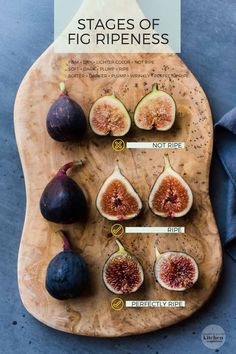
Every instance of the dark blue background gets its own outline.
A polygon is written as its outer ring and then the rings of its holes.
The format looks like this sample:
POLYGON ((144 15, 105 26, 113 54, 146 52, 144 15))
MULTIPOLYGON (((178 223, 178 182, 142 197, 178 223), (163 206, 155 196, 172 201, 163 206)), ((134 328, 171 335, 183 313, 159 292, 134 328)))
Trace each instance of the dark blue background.
MULTIPOLYGON (((207 305, 194 316, 176 326, 152 333, 135 337, 116 339, 102 339, 78 337, 58 332, 39 323, 26 312, 19 298, 16 273, 18 248, 24 219, 25 199, 24 180, 15 142, 13 123, 13 107, 16 91, 27 70, 53 40, 53 0, 34 1, 30 0, 14 0, 8 1, 0 0, 0 113, 1 121, 0 140, 1 144, 0 155, 0 189, 1 193, 0 214, 1 245, 0 250, 1 277, 0 284, 0 353, 26 353, 102 353, 147 354, 210 353, 211 351, 202 345, 200 336, 203 328, 210 324, 217 324, 223 327, 226 333, 226 342, 219 352, 230 354, 235 352, 236 341, 235 337, 236 323, 236 264, 225 254, 222 278, 214 295, 207 305)), ((235 0, 182 0, 182 58, 199 80, 208 96, 215 121, 236 105, 236 5, 235 0)), ((224 233, 226 177, 218 161, 215 156, 213 159, 210 184, 211 188, 211 196, 218 225, 221 232, 224 233)))

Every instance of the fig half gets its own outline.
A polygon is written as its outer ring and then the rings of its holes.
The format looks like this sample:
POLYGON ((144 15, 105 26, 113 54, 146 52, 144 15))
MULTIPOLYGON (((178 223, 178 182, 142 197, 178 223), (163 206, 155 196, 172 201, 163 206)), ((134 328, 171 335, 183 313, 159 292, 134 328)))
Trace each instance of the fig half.
POLYGON ((118 165, 115 168, 113 173, 107 179, 102 186, 99 192, 97 197, 96 204, 97 208, 101 215, 107 219, 112 221, 119 220, 119 221, 132 219, 137 216, 140 212, 142 208, 142 202, 139 196, 125 176, 122 175, 118 165))
POLYGON ((120 241, 116 240, 116 242, 119 248, 118 251, 111 255, 104 265, 103 272, 103 281, 106 286, 112 293, 117 294, 129 294, 137 291, 141 286, 144 280, 144 275, 142 267, 137 258, 132 255, 125 250, 120 241))
POLYGON ((146 95, 142 99, 138 104, 135 109, 134 116, 134 121, 137 127, 141 129, 148 130, 154 129, 161 131, 166 131, 170 129, 173 125, 175 121, 176 113, 176 104, 172 96, 164 91, 158 90, 157 84, 154 84, 151 92, 146 95))
POLYGON ((170 251, 160 254, 156 247, 156 259, 154 267, 154 273, 156 280, 163 288, 174 291, 184 291, 188 289, 194 285, 197 281, 199 276, 199 271, 198 266, 196 262, 193 257, 183 252, 170 251))
POLYGON ((111 136, 120 137, 126 135, 130 129, 131 125, 131 119, 129 114, 126 108, 123 104, 114 94, 110 96, 104 96, 98 99, 93 105, 90 111, 89 116, 89 121, 91 128, 95 134, 102 136, 111 135, 111 136))
POLYGON ((167 153, 164 157, 165 165, 164 170, 161 174, 157 179, 153 187, 149 196, 149 206, 152 211, 156 215, 163 217, 181 217, 187 214, 192 207, 193 199, 192 191, 188 185, 179 174, 172 169, 167 153))

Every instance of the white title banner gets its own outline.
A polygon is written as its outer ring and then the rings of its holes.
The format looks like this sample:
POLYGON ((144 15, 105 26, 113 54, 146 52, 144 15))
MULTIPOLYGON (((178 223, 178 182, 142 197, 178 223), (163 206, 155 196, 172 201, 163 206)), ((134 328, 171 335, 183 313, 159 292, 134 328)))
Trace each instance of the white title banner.
POLYGON ((181 49, 181 0, 128 0, 100 0, 54 0, 54 35, 55 39, 54 50, 58 53, 157 53, 180 53, 181 49))

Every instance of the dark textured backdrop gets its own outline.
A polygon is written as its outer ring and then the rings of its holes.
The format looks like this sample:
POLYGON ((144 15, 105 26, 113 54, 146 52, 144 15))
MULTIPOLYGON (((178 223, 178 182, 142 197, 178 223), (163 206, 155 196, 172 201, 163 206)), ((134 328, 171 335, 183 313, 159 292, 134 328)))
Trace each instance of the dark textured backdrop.
MULTIPOLYGON (((178 325, 155 333, 135 337, 116 339, 102 339, 78 337, 58 332, 39 323, 26 312, 19 298, 16 273, 18 248, 24 219, 25 199, 24 180, 15 142, 13 123, 13 107, 16 91, 27 70, 39 55, 46 49, 53 39, 53 0, 34 1, 30 0, 14 0, 8 1, 0 0, 1 11, 0 20, 0 117, 1 121, 0 136, 1 147, 0 152, 0 189, 1 193, 0 214, 0 235, 1 239, 0 256, 0 354, 57 353, 102 353, 147 354, 210 353, 211 351, 202 345, 200 336, 203 328, 210 324, 218 324, 224 328, 227 337, 226 342, 219 352, 229 354, 235 353, 236 339, 235 335, 236 325, 236 265, 226 254, 224 258, 224 267, 221 281, 214 295, 207 305, 194 316, 178 325)), ((215 122, 236 104, 236 5, 235 0, 182 0, 182 58, 199 80, 209 98, 215 122)), ((224 233, 224 221, 226 178, 218 161, 214 156, 212 165, 211 182, 211 196, 219 229, 224 233)))

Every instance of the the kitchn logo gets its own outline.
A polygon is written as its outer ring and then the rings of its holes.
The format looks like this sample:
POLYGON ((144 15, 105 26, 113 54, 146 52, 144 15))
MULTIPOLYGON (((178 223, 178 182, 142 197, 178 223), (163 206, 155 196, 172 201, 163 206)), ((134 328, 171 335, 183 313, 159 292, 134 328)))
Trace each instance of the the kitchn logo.
POLYGON ((221 326, 213 324, 204 328, 201 335, 202 342, 207 348, 212 349, 218 349, 224 344, 226 339, 226 335, 224 330, 221 326))

